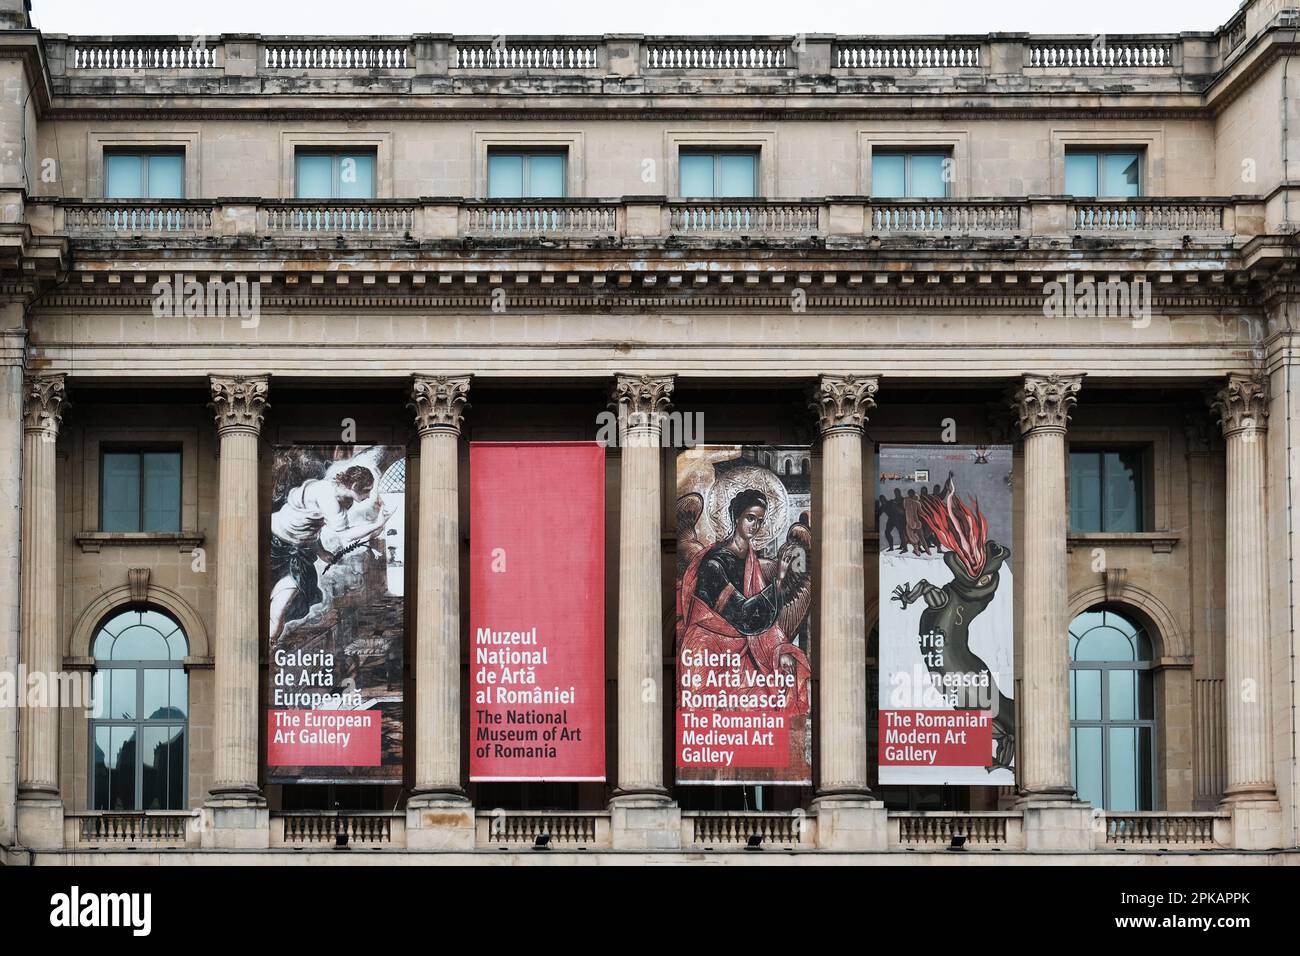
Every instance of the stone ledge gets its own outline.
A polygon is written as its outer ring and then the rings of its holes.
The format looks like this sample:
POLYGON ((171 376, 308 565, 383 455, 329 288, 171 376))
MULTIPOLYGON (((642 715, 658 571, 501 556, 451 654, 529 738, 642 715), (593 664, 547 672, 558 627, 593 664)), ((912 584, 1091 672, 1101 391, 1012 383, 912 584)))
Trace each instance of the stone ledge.
POLYGON ((1124 546, 1149 546, 1153 553, 1170 553, 1180 540, 1180 536, 1167 530, 1156 532, 1084 532, 1067 534, 1066 552, 1071 554, 1076 547, 1101 546, 1119 547, 1124 546))
POLYGON ((115 532, 81 531, 74 535, 75 542, 80 546, 83 553, 100 553, 104 545, 147 546, 172 545, 177 547, 181 553, 188 552, 202 545, 205 539, 204 533, 196 531, 174 532, 115 532))

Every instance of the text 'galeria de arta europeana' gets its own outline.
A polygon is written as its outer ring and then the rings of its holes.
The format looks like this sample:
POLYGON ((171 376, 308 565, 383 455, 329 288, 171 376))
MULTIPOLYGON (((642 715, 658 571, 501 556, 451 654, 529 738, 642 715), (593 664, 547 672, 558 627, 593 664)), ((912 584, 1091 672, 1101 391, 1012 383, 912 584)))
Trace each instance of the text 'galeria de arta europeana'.
POLYGON ((1300 399, 1293 334, 1295 183, 1287 171, 1286 62, 1298 49, 1293 14, 1275 0, 1252 0, 1205 32, 1105 36, 569 36, 73 36, 34 29, 23 0, 0 0, 0 316, 0 861, 93 863, 333 861, 671 861, 970 862, 1271 862, 1298 848, 1296 460, 1300 399))

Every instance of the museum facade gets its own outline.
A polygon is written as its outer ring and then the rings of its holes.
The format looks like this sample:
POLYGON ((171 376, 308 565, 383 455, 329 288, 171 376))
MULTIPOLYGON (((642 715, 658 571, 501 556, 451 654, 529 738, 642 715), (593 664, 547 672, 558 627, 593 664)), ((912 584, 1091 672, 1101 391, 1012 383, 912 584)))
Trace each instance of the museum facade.
POLYGON ((0 295, 0 858, 9 863, 276 862, 347 855, 351 862, 593 861, 1294 862, 1300 842, 1297 453, 1296 248, 1297 22, 1279 0, 1250 0, 1218 30, 1126 36, 344 37, 99 37, 40 34, 20 0, 0 0, 0 295), (926 705, 902 734, 891 692, 911 660, 926 686, 981 685, 995 703, 926 705), (761 690, 744 718, 723 716, 730 685, 761 690), (976 758, 944 751, 955 728, 980 729, 976 758))

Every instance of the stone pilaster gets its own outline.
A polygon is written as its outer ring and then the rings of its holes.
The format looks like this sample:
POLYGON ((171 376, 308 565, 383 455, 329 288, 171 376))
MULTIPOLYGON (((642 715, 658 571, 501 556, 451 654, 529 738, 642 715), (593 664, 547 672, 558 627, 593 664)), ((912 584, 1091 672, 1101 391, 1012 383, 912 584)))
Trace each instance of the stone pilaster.
POLYGON ((1012 403, 1023 441, 1024 481, 1024 529, 1022 533, 1021 580, 1016 592, 1022 608, 1022 699, 1018 704, 1020 746, 1018 776, 1028 849, 1091 849, 1092 831, 1088 806, 1076 800, 1071 774, 1069 735, 1069 676, 1067 548, 1066 435, 1071 408, 1076 404, 1083 376, 1025 375, 1012 403))
POLYGON ((407 805, 408 846, 420 849, 473 849, 475 836, 473 810, 461 783, 460 613, 459 446, 463 413, 466 409, 471 378, 415 375, 412 380, 409 406, 414 410, 420 445, 418 512, 418 567, 416 573, 416 697, 415 790, 407 805))
POLYGON ((818 678, 819 767, 816 803, 819 845, 828 849, 884 850, 888 838, 883 804, 873 799, 868 787, 866 675, 867 638, 865 612, 863 437, 868 414, 874 408, 879 379, 823 375, 809 403, 818 420, 822 443, 820 515, 820 602, 818 652, 815 667, 818 678))
MULTIPOLYGON (((47 682, 61 669, 58 612, 58 565, 56 443, 65 404, 65 376, 59 374, 30 377, 24 385, 21 539, 21 661, 28 674, 45 674, 47 682)), ((63 843, 63 808, 59 787, 59 718, 57 697, 43 702, 26 701, 19 718, 19 760, 16 817, 18 844, 35 849, 59 848, 63 843)))
POLYGON ((663 780, 663 730, 665 701, 671 700, 671 690, 663 686, 662 628, 661 459, 662 414, 668 409, 674 386, 673 376, 618 375, 612 396, 619 409, 621 478, 618 623, 618 745, 617 786, 611 803, 613 836, 616 847, 660 849, 680 846, 680 813, 670 799, 663 780))
POLYGON ((1266 485, 1267 382, 1262 376, 1232 374, 1210 402, 1223 430, 1226 448, 1226 609, 1225 702, 1227 757, 1227 783, 1223 805, 1233 812, 1234 845, 1243 849, 1263 849, 1280 845, 1281 811, 1274 780, 1272 728, 1268 569, 1265 543, 1269 538, 1266 485))
POLYGON ((265 800, 259 788, 259 654, 261 643, 258 564, 259 544, 258 473, 260 431, 268 404, 269 376, 231 377, 210 376, 211 402, 217 430, 219 451, 215 634, 214 638, 215 680, 213 731, 214 782, 207 801, 203 837, 205 847, 255 848, 269 845, 269 821, 265 800))
MULTIPOLYGON (((0 308, 0 673, 17 674, 20 648, 21 530, 22 467, 25 395, 24 378, 26 339, 21 305, 0 308)), ((18 707, 0 707, 0 847, 13 845, 17 836, 15 823, 18 771, 18 707)))

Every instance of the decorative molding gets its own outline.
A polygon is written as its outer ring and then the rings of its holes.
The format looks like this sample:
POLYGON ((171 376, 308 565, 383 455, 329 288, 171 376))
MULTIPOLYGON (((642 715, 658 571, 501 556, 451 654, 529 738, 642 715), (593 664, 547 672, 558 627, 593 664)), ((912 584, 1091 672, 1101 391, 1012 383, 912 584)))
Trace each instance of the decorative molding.
POLYGON ((408 407, 414 410, 418 433, 422 435, 428 432, 443 431, 460 435, 464 411, 470 408, 467 399, 472 377, 426 376, 416 374, 412 376, 408 407))
POLYGON ((1066 553, 1073 553, 1076 547, 1106 547, 1149 546, 1153 553, 1170 553, 1180 540, 1180 536, 1167 530, 1157 532, 1070 532, 1067 536, 1066 553))
POLYGON ((869 412, 876 407, 875 397, 879 388, 879 377, 836 376, 822 375, 809 405, 817 416, 820 430, 823 436, 839 430, 851 430, 861 433, 865 428, 869 412))
POLYGON ((1102 572, 1104 589, 1107 601, 1121 601, 1128 582, 1128 569, 1120 567, 1109 567, 1102 572))
POLYGON ((30 376, 25 383, 24 422, 26 431, 41 434, 45 440, 52 441, 57 439, 64 409, 69 405, 66 396, 66 374, 58 374, 30 376))
POLYGON ((1226 385, 1214 392, 1209 403, 1222 429, 1225 439, 1247 432, 1259 432, 1267 429, 1268 407, 1268 390, 1267 379, 1261 374, 1230 373, 1227 378, 1226 385))
MULTIPOLYGON (((1152 593, 1130 582, 1126 583, 1123 596, 1117 603, 1121 609, 1130 608, 1143 618, 1153 643, 1154 658, 1159 661, 1167 659, 1179 663, 1192 660, 1193 651, 1190 640, 1167 605, 1152 593)), ((1067 619, 1071 622, 1080 614, 1096 606, 1110 602, 1104 584, 1098 583, 1074 592, 1070 596, 1067 608, 1067 619)))
POLYGON ((149 583, 151 574, 151 568, 128 568, 127 576, 128 586, 133 603, 145 603, 148 598, 149 583))
MULTIPOLYGON (((93 638, 97 626, 113 611, 137 603, 130 586, 124 584, 101 594, 83 609, 67 636, 63 651, 65 662, 86 661, 91 659, 93 638)), ((212 651, 208 633, 201 616, 185 599, 170 589, 151 583, 147 589, 144 603, 156 606, 170 614, 182 627, 188 642, 190 655, 185 659, 187 666, 211 666, 212 651)))
POLYGON ((660 423, 660 416, 671 406, 671 397, 675 387, 675 376, 662 376, 617 374, 613 390, 611 406, 619 408, 620 428, 637 427, 657 429, 660 423))
POLYGON ((1044 431, 1065 432, 1070 418, 1069 411, 1077 402, 1077 395, 1081 388, 1085 375, 1060 376, 1056 375, 1040 376, 1027 374, 1012 400, 1011 409, 1016 414, 1020 431, 1023 437, 1034 431, 1044 431))
POLYGON ((213 410, 219 434, 229 431, 241 430, 259 433, 268 407, 269 375, 242 377, 220 377, 213 375, 210 379, 212 399, 207 406, 213 410))
POLYGON ((202 546, 205 536, 203 532, 193 531, 171 532, 116 532, 82 531, 74 534, 74 541, 80 546, 83 553, 100 553, 104 546, 174 546, 182 553, 192 552, 194 548, 202 546))

